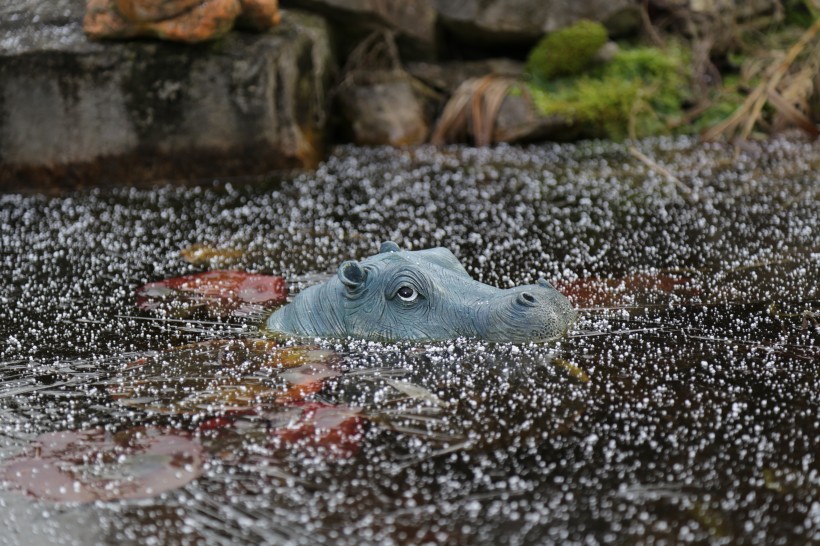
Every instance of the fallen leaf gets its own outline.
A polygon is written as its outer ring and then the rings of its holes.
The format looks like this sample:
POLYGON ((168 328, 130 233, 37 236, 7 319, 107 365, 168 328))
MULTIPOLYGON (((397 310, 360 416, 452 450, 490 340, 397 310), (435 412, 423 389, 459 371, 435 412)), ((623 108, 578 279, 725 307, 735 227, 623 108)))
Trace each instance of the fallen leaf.
POLYGON ((330 367, 338 360, 335 353, 313 347, 280 347, 273 340, 257 339, 215 340, 184 346, 133 361, 117 376, 108 383, 108 392, 120 404, 145 411, 174 414, 213 413, 246 413, 265 406, 303 400, 306 396, 320 391, 326 380, 340 373, 330 367))
POLYGON ((287 296, 287 285, 283 277, 245 273, 240 271, 217 270, 173 278, 146 284, 136 290, 136 306, 142 310, 163 313, 178 317, 189 317, 198 312, 202 312, 211 317, 246 316, 264 308, 283 304, 287 296))
POLYGON ((590 379, 588 375, 584 370, 564 359, 558 358, 553 358, 552 363, 556 366, 568 371, 569 375, 577 379, 583 383, 587 383, 590 379))
POLYGON ((421 386, 405 381, 386 379, 385 382, 398 391, 412 399, 426 401, 442 407, 444 405, 438 397, 427 389, 421 386))
POLYGON ((576 307, 586 308, 591 307, 615 307, 666 304, 671 298, 690 299, 700 295, 700 290, 689 278, 662 273, 638 273, 615 279, 586 278, 572 281, 557 281, 555 285, 557 290, 567 296, 576 307))
POLYGON ((125 499, 148 498, 182 486, 199 477, 203 470, 202 447, 187 434, 168 429, 153 427, 137 427, 112 434, 102 429, 46 433, 36 438, 26 450, 6 461, 0 469, 0 479, 38 499, 55 502, 87 502, 125 499))
POLYGON ((285 426, 273 429, 271 434, 278 443, 287 445, 292 448, 316 450, 325 457, 346 458, 354 456, 359 450, 365 421, 358 410, 347 407, 314 402, 291 405, 301 410, 292 422, 285 426))
POLYGON ((224 267, 237 261, 243 257, 245 252, 239 249, 218 247, 197 243, 179 251, 184 260, 194 265, 202 267, 224 267))

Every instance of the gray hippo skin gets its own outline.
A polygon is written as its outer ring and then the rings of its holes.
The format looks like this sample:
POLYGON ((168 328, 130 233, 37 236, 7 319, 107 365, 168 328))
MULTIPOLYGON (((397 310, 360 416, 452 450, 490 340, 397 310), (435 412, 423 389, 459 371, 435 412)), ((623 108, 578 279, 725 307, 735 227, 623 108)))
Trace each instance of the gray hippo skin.
POLYGON ((435 341, 465 336, 496 342, 544 342, 563 335, 577 316, 568 299, 542 278, 536 284, 507 289, 500 289, 474 281, 450 251, 442 247, 418 251, 401 251, 394 241, 381 244, 380 253, 360 261, 347 261, 341 264, 335 277, 322 284, 310 287, 297 295, 293 302, 272 313, 266 324, 268 330, 293 336, 343 338, 347 337, 383 341, 435 341))

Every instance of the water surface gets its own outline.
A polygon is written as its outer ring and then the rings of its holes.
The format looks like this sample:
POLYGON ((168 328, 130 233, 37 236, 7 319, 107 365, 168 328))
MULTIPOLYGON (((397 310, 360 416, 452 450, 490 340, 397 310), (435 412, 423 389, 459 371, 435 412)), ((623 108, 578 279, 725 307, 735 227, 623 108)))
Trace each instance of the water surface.
MULTIPOLYGON (((625 145, 606 144, 399 151, 342 148, 314 173, 244 185, 220 181, 198 188, 108 189, 52 197, 0 195, 0 273, 0 458, 14 462, 45 434, 121 438, 144 426, 156 448, 195 443, 197 452, 175 468, 162 453, 122 462, 89 463, 87 470, 157 479, 172 466, 183 485, 140 499, 119 492, 97 502, 56 502, 8 484, 0 493, 1 544, 172 543, 415 544, 672 543, 685 542, 797 544, 820 540, 820 242, 820 146, 788 139, 749 145, 737 154, 727 147, 680 139, 625 145), (568 291, 583 312, 570 336, 548 345, 487 344, 469 340, 430 344, 388 344, 326 339, 306 348, 335 371, 306 401, 357 414, 360 438, 340 441, 335 452, 276 433, 292 416, 275 404, 204 433, 202 425, 224 414, 218 406, 169 411, 116 399, 129 363, 153 357, 152 386, 175 374, 198 374, 198 364, 179 365, 174 347, 214 340, 255 339, 260 314, 226 319, 162 317, 135 308, 135 291, 145 283, 219 267, 286 276, 293 293, 333 272, 341 260, 370 256, 388 238, 411 250, 444 245, 456 254, 475 278, 502 288, 546 278, 568 291), (179 253, 195 244, 236 251, 210 262, 192 264, 179 253)), ((229 350, 206 375, 231 361, 233 381, 276 384, 229 350)))

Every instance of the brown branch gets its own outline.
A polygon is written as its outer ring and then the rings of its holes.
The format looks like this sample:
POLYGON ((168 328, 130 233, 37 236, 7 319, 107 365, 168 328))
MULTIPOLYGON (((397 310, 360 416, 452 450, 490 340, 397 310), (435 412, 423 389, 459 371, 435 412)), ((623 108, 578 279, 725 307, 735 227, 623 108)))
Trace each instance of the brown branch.
POLYGON ((645 164, 652 170, 660 174, 675 184, 675 186, 684 192, 684 198, 688 201, 692 201, 694 197, 694 192, 690 187, 685 184, 676 176, 667 169, 644 154, 634 146, 630 146, 628 150, 631 155, 645 164))
POLYGON ((665 43, 656 30, 653 25, 649 15, 649 0, 643 0, 641 7, 640 13, 643 27, 653 43, 658 47, 661 48, 665 47, 665 43))
POLYGON ((758 121, 763 108, 772 92, 776 92, 777 87, 796 59, 820 31, 820 19, 816 19, 812 25, 789 50, 784 59, 771 70, 771 74, 768 79, 760 83, 749 95, 742 105, 727 119, 704 132, 703 139, 712 140, 719 136, 734 132, 743 123, 743 127, 738 138, 745 141, 758 121))
POLYGON ((820 136, 820 128, 810 119, 781 95, 772 89, 767 96, 769 102, 790 121, 809 134, 814 137, 820 136))

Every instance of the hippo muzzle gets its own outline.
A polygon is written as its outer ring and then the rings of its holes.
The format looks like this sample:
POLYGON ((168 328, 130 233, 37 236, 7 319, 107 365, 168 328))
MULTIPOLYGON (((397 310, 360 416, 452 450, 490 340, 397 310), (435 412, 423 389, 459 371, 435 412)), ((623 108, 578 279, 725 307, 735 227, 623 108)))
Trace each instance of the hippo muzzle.
POLYGON ((542 278, 537 284, 508 289, 500 289, 475 281, 451 252, 443 247, 417 251, 401 251, 394 242, 384 242, 378 254, 361 261, 346 261, 339 268, 335 277, 322 284, 310 287, 296 296, 291 303, 274 312, 266 322, 267 329, 273 332, 304 337, 347 337, 384 341, 432 341, 466 336, 493 342, 544 342, 563 335, 577 316, 568 300, 542 278))
POLYGON ((476 331, 479 337, 488 341, 501 342, 542 342, 551 340, 565 334, 578 315, 566 297, 559 292, 544 279, 539 279, 538 284, 523 286, 500 291, 496 296, 478 305, 474 318, 476 331))

